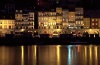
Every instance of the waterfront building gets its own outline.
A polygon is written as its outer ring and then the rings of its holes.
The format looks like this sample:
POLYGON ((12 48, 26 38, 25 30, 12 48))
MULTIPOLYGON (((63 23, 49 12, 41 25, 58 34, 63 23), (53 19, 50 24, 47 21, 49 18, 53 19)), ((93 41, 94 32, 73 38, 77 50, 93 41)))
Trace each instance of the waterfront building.
POLYGON ((84 17, 83 20, 83 28, 85 29, 89 29, 90 27, 90 18, 88 17, 84 17))
POLYGON ((38 12, 38 26, 39 24, 38 29, 39 34, 50 34, 51 37, 53 34, 60 34, 64 31, 62 31, 63 26, 62 21, 62 8, 56 8, 56 11, 44 12, 38 12))
POLYGON ((76 26, 76 27, 80 29, 81 27, 82 29, 84 25, 83 22, 83 8, 75 8, 75 18, 76 24, 75 22, 76 26))
POLYGON ((0 19, 0 34, 1 36, 5 36, 5 34, 13 34, 14 33, 15 25, 15 20, 13 19, 0 19))
POLYGON ((98 22, 99 22, 98 18, 91 18, 90 23, 90 28, 92 28, 97 29, 98 27, 98 22))
POLYGON ((21 10, 16 10, 15 15, 15 23, 16 29, 15 27, 16 31, 16 32, 20 32, 29 31, 33 31, 34 27, 34 12, 27 12, 25 13, 21 10))
POLYGON ((75 22, 76 24, 75 19, 75 11, 71 11, 69 12, 68 13, 68 29, 75 29, 76 27, 75 22))
POLYGON ((65 31, 63 31, 63 26, 62 22, 63 16, 62 18, 63 14, 63 9, 61 7, 57 7, 56 10, 56 19, 57 17, 56 21, 56 25, 57 27, 55 31, 54 30, 54 34, 56 32, 57 34, 61 34, 65 31))
POLYGON ((62 33, 66 33, 68 28, 68 14, 69 10, 65 9, 63 10, 62 23, 62 29, 64 29, 64 32, 62 33))
POLYGON ((38 26, 39 24, 38 29, 39 34, 44 34, 49 33, 47 34, 52 34, 53 30, 53 29, 57 28, 56 25, 56 12, 38 12, 38 26))
POLYGON ((98 18, 98 29, 100 29, 100 18, 98 18))

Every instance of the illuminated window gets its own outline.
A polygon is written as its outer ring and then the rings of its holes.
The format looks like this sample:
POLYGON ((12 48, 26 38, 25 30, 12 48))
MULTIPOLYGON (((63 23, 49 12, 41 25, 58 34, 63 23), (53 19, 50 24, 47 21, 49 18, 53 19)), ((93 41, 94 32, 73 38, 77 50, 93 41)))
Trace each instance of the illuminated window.
POLYGON ((79 23, 80 25, 80 20, 79 23))
POLYGON ((8 24, 11 24, 12 21, 8 21, 8 24))
POLYGON ((94 21, 94 19, 91 20, 94 21))
POLYGON ((0 22, 1 25, 3 23, 1 22, 0 22))
POLYGON ((83 24, 83 21, 81 21, 81 24, 83 24))
POLYGON ((0 29, 2 29, 2 26, 0 26, 0 29))
POLYGON ((18 12, 18 10, 15 11, 18 12))
POLYGON ((97 23, 96 24, 97 26, 97 23))
POLYGON ((22 10, 19 11, 22 12, 22 10))
POLYGON ((94 23, 91 24, 94 25, 94 23))
POLYGON ((4 29, 7 29, 7 25, 4 25, 4 29))
POLYGON ((76 20, 76 24, 79 24, 77 22, 76 20))
POLYGON ((4 24, 7 24, 7 21, 4 21, 4 24))
POLYGON ((14 21, 12 21, 12 24, 14 24, 14 21))
POLYGON ((96 20, 97 22, 97 19, 96 20))

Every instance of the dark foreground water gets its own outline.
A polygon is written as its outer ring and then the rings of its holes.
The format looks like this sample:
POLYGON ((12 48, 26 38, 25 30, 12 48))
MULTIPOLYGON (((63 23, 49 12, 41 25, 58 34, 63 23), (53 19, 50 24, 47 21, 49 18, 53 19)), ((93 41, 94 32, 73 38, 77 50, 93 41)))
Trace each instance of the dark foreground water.
POLYGON ((0 46, 0 65, 100 65, 100 46, 92 45, 66 45, 62 46, 60 45, 45 45, 47 46, 41 45, 43 46, 39 45, 39 46, 34 45, 32 46, 0 46))

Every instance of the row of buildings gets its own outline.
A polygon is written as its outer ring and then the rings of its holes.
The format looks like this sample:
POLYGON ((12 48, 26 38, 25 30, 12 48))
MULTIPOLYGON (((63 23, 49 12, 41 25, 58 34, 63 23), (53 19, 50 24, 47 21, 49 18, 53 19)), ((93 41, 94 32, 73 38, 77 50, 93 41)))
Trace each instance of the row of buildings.
POLYGON ((17 32, 31 31, 32 32, 36 31, 40 34, 47 34, 45 33, 52 34, 56 33, 59 34, 63 34, 68 33, 69 30, 75 30, 90 29, 99 29, 100 27, 100 18, 90 17, 84 17, 84 9, 80 7, 76 8, 72 11, 71 11, 67 9, 63 9, 60 7, 59 7, 54 11, 55 10, 51 11, 40 11, 36 12, 35 10, 35 12, 33 11, 23 12, 23 10, 16 10, 15 13, 15 19, 0 19, 0 33, 4 35, 5 34, 9 34, 17 32), (34 28, 37 26, 39 28, 34 28))

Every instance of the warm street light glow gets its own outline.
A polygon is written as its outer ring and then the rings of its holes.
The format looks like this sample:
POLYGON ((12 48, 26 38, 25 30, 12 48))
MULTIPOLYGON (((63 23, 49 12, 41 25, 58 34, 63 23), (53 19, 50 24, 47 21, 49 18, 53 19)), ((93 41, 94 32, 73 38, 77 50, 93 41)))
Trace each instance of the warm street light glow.
POLYGON ((24 32, 25 29, 21 29, 21 32, 24 32))

